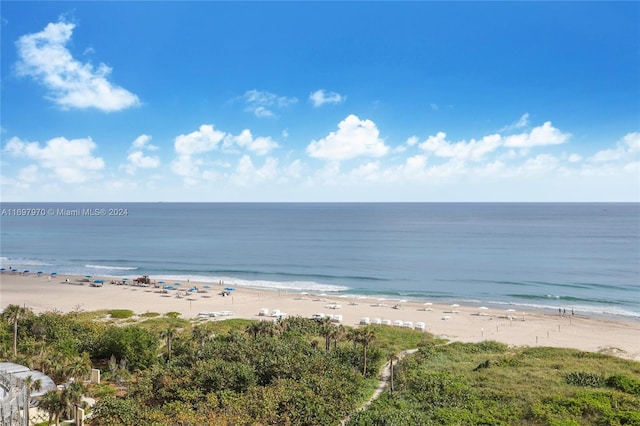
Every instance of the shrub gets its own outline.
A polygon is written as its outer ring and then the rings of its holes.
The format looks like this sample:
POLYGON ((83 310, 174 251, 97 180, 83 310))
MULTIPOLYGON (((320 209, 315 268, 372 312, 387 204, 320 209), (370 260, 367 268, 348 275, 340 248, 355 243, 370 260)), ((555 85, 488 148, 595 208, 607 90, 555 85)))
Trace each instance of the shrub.
POLYGON ((635 395, 640 395, 640 380, 635 379, 627 376, 618 374, 609 377, 606 381, 607 386, 618 390, 624 392, 635 395))
POLYGON ((110 314, 111 318, 118 319, 123 319, 132 317, 135 313, 131 310, 123 309, 115 309, 113 310, 109 310, 108 313, 110 314))
POLYGON ((604 377, 593 373, 581 372, 573 372, 566 375, 565 379, 568 384, 576 386, 595 387, 603 387, 605 383, 604 377))

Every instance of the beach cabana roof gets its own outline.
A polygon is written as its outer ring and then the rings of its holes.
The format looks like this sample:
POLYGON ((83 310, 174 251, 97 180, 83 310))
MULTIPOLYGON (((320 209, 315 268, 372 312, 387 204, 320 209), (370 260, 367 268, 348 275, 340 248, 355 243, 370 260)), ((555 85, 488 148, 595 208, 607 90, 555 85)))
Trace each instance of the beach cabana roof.
POLYGON ((8 362, 0 362, 0 372, 9 375, 18 379, 23 380, 30 376, 32 377, 33 381, 40 380, 40 389, 31 392, 31 398, 42 396, 48 391, 57 389, 55 382, 50 377, 39 371, 35 370, 31 370, 27 367, 22 365, 8 362))

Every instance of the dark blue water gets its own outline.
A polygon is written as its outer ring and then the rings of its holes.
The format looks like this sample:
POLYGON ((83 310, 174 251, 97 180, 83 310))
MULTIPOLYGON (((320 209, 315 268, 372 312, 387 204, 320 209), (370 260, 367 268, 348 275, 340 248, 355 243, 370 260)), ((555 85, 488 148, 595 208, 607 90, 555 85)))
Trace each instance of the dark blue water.
POLYGON ((233 283, 238 286, 267 287, 303 291, 336 291, 382 297, 439 301, 480 301, 487 303, 548 308, 566 307, 585 312, 624 315, 640 318, 640 203, 611 204, 393 203, 130 203, 108 204, 76 203, 2 203, 0 264, 22 270, 122 277, 148 274, 160 278, 233 283), (105 209, 108 215, 90 216, 81 209, 105 209), (63 215, 60 209, 80 209, 78 216, 63 215), (41 209, 25 215, 21 208, 41 209))

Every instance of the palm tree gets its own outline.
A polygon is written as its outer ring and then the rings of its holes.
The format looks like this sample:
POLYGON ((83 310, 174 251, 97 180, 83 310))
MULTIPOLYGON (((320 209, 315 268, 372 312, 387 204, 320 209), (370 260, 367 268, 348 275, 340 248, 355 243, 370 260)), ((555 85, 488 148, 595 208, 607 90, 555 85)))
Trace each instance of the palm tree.
POLYGON ((353 342, 354 346, 354 350, 356 348, 359 341, 359 329, 355 328, 350 328, 346 334, 347 339, 353 342))
POLYGON ((41 399, 39 405, 40 408, 48 412, 49 417, 48 422, 50 426, 52 421, 55 417, 56 425, 59 425, 59 417, 64 411, 66 407, 66 403, 62 400, 61 396, 61 392, 52 390, 45 393, 41 399))
POLYGON ((320 322, 319 334, 325 338, 325 350, 328 352, 330 349, 330 343, 335 333, 335 328, 331 322, 331 319, 325 316, 320 322))
POLYGON ((39 379, 33 380, 33 376, 29 375, 23 379, 24 384, 26 387, 26 399, 24 408, 25 412, 25 417, 29 420, 29 413, 31 394, 34 391, 39 391, 41 388, 41 380, 39 379))
POLYGON ((375 341, 376 337, 374 330, 370 327, 366 327, 358 329, 357 337, 357 341, 363 345, 363 376, 367 375, 366 374, 367 360, 367 350, 369 345, 374 341, 375 341))
POLYGON ((192 335, 193 339, 197 340, 199 343, 200 348, 204 348, 205 342, 211 336, 211 332, 205 329, 205 327, 201 326, 195 326, 192 331, 192 335))
POLYGON ((19 320, 23 318, 28 315, 32 311, 28 308, 17 305, 12 304, 7 306, 4 311, 3 315, 8 322, 13 325, 13 354, 15 358, 17 355, 17 342, 18 324, 19 320))
POLYGON ((61 399, 65 402, 67 411, 67 417, 71 419, 71 410, 75 407, 81 404, 83 395, 87 391, 86 387, 83 383, 74 381, 70 384, 63 390, 61 395, 61 399))
POLYGON ((346 335, 346 331, 344 326, 340 324, 336 327, 335 328, 335 333, 333 334, 334 350, 337 348, 337 343, 343 339, 344 339, 346 335))
POLYGON ((394 391, 394 361, 396 361, 399 359, 397 354, 396 352, 392 350, 388 355, 389 356, 390 370, 390 392, 393 393, 394 391))
POLYGON ((70 363, 66 366, 65 371, 67 377, 72 377, 76 380, 84 380, 91 372, 91 361, 88 353, 84 352, 81 357, 75 359, 70 363))
POLYGON ((260 322, 256 321, 248 325, 245 330, 246 333, 251 335, 253 338, 255 340, 260 332, 261 329, 260 322))
POLYGON ((168 328, 161 333, 161 337, 165 339, 166 341, 167 351, 168 361, 171 361, 172 355, 172 341, 173 339, 176 335, 176 331, 175 327, 171 326, 168 327, 168 328))

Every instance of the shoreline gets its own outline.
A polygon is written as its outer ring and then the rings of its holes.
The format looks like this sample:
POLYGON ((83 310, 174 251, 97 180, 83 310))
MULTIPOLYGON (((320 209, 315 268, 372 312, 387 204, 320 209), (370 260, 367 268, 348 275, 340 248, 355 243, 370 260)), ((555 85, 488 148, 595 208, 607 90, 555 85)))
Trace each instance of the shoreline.
POLYGON ((571 348, 592 352, 601 352, 640 362, 640 321, 600 316, 571 315, 570 309, 565 316, 539 309, 518 307, 517 311, 507 304, 504 308, 472 306, 463 302, 450 305, 384 297, 306 292, 260 288, 236 287, 232 282, 224 285, 188 280, 174 290, 167 290, 151 285, 146 287, 110 284, 116 278, 97 275, 89 278, 73 275, 39 275, 1 271, 0 276, 0 309, 12 304, 27 306, 37 313, 55 310, 66 312, 77 310, 92 311, 107 309, 130 309, 136 313, 155 312, 162 314, 172 311, 179 312, 183 318, 197 318, 199 313, 228 311, 234 314, 216 319, 241 318, 257 320, 274 319, 273 317, 258 315, 261 310, 267 309, 270 315, 275 309, 290 316, 310 317, 315 314, 342 315, 342 325, 357 326, 365 316, 371 323, 386 320, 393 324, 398 321, 425 324, 425 331, 452 341, 475 342, 494 340, 514 346, 546 346, 571 348), (98 279, 104 280, 102 287, 91 287, 91 282, 98 279), (219 294, 228 286, 233 289, 227 297, 219 294), (199 291, 187 292, 195 285, 199 291))

